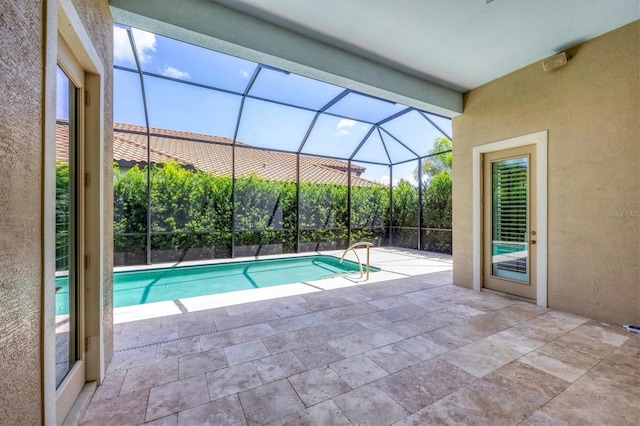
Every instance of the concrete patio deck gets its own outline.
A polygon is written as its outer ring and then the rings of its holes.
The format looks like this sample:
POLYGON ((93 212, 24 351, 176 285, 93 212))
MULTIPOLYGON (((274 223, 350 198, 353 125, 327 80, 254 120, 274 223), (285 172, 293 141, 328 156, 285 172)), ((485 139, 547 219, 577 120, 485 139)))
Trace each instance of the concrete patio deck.
POLYGON ((236 295, 238 300, 207 300, 218 305, 207 309, 205 303, 185 300, 179 303, 181 313, 158 317, 159 308, 137 314, 131 309, 116 310, 115 352, 103 384, 96 390, 80 424, 226 425, 230 424, 313 425, 533 424, 640 424, 640 337, 617 327, 493 294, 479 293, 452 285, 450 259, 419 252, 387 249, 374 251, 371 263, 384 269, 368 283, 341 278, 301 285, 277 287, 276 297, 236 295), (291 295, 277 293, 291 290, 291 295))

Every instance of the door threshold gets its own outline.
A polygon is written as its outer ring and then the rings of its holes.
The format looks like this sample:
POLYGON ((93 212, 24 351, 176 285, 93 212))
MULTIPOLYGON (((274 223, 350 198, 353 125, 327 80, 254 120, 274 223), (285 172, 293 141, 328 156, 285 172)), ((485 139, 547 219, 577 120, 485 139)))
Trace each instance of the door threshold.
POLYGON ((90 382, 86 382, 68 413, 63 423, 63 426, 73 426, 78 425, 88 406, 97 388, 97 383, 94 381, 90 382))
POLYGON ((504 297, 510 299, 522 302, 530 303, 536 305, 537 305, 537 300, 528 298, 499 291, 486 288, 482 287, 484 288, 481 288, 481 292, 485 292, 496 295, 504 297))

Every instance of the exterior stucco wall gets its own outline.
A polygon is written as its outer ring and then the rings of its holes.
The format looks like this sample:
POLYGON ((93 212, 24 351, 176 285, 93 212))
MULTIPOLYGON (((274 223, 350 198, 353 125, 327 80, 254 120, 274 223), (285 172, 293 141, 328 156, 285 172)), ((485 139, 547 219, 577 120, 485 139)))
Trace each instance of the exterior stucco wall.
POLYGON ((0 106, 0 418, 0 422, 8 424, 39 424, 41 420, 41 329, 42 241, 41 214, 42 120, 41 93, 43 74, 42 48, 44 11, 42 1, 19 0, 0 3, 0 106))
POLYGON ((108 365, 113 353, 113 184, 112 170, 113 166, 113 66, 113 20, 107 0, 71 0, 81 19, 102 62, 104 69, 104 149, 103 153, 104 165, 104 220, 103 275, 104 279, 103 296, 103 324, 105 364, 108 365))
MULTIPOLYGON (((16 0, 0 4, 0 127, 0 424, 33 425, 43 423, 43 394, 50 391, 43 374, 43 283, 45 279, 53 279, 52 271, 43 267, 43 223, 48 215, 43 214, 44 186, 44 104, 50 104, 54 91, 44 92, 46 46, 56 46, 50 28, 45 34, 46 22, 52 23, 51 14, 55 14, 55 2, 28 0, 16 0)), ((84 1, 76 0, 75 5, 103 62, 105 69, 104 129, 105 201, 104 297, 105 303, 105 355, 108 361, 112 353, 112 248, 111 142, 112 116, 112 22, 107 0, 84 1)), ((55 67, 46 72, 55 74, 55 67)))
POLYGON ((464 115, 453 119, 454 155, 453 174, 454 190, 453 213, 453 280, 458 285, 472 288, 472 147, 548 129, 548 307, 615 323, 638 324, 640 318, 640 20, 628 25, 569 49, 570 61, 566 66, 549 72, 543 70, 540 61, 464 94, 464 115))

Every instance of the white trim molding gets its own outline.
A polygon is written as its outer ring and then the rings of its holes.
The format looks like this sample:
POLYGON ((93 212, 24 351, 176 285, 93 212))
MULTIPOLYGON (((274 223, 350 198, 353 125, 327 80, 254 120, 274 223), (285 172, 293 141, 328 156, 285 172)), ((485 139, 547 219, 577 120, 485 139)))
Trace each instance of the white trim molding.
POLYGON ((90 99, 85 106, 84 126, 85 152, 84 161, 90 184, 85 189, 85 253, 91 260, 85 271, 85 281, 87 289, 85 296, 85 338, 88 345, 86 349, 86 380, 101 383, 106 372, 103 323, 104 265, 104 157, 104 67, 87 31, 71 0, 58 0, 57 6, 58 18, 58 31, 69 46, 85 73, 85 90, 90 99))
POLYGON ((536 176, 537 192, 536 208, 537 222, 537 293, 536 302, 538 306, 547 307, 547 230, 548 226, 547 217, 547 178, 548 169, 547 158, 548 131, 543 131, 474 147, 472 156, 473 190, 473 287, 474 291, 481 291, 482 281, 481 271, 482 263, 482 226, 481 222, 482 186, 482 170, 481 163, 483 154, 527 145, 535 145, 537 160, 536 176))

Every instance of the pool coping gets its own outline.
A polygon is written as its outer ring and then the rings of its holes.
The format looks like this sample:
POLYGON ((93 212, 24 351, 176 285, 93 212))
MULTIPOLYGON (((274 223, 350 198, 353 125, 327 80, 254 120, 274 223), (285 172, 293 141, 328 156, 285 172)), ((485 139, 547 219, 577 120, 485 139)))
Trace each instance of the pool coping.
MULTIPOLYGON (((384 265, 385 261, 375 261, 371 264, 381 269, 367 281, 359 276, 359 271, 351 274, 311 281, 294 283, 255 289, 243 290, 218 294, 192 297, 152 303, 114 308, 113 312, 114 324, 180 314, 241 304, 268 300, 282 297, 295 296, 321 291, 375 283, 414 275, 409 270, 404 273, 385 269, 384 265)), ((301 253, 268 255, 227 259, 220 259, 201 261, 193 261, 114 268, 114 272, 145 270, 179 266, 199 266, 246 261, 298 257, 304 257, 314 255, 327 255, 339 258, 342 254, 343 250, 332 250, 301 253)), ((436 268, 442 270, 450 270, 452 266, 452 257, 444 254, 398 248, 376 247, 371 250, 383 256, 404 256, 408 260, 418 258, 436 263, 436 268)), ((351 251, 344 258, 357 262, 351 251)))
POLYGON ((118 266, 113 268, 114 272, 126 272, 153 269, 160 269, 181 266, 202 266, 213 265, 223 263, 229 263, 244 262, 254 260, 262 260, 297 257, 303 257, 315 255, 330 255, 336 257, 334 253, 343 253, 340 251, 315 251, 313 252, 276 254, 268 255, 249 256, 232 258, 213 259, 189 261, 155 263, 148 265, 118 266))

